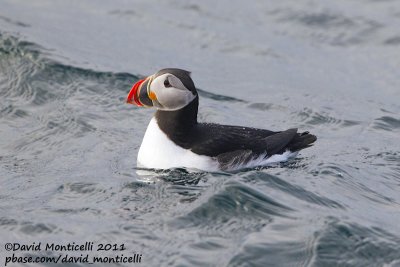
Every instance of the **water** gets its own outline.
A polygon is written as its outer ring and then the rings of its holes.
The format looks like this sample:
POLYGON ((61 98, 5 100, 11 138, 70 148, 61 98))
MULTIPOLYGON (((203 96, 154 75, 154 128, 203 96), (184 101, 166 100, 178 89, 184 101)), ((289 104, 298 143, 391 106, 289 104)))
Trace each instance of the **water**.
MULTIPOLYGON (((33 243, 66 242, 124 243, 127 249, 124 253, 141 253, 144 266, 400 266, 400 75, 400 4, 396 1, 255 1, 251 3, 224 1, 187 2, 173 1, 37 1, 33 2, 4 0, 0 4, 0 212, 1 261, 11 254, 3 249, 6 242, 33 243), (315 146, 302 152, 294 161, 268 168, 249 169, 233 173, 192 173, 182 170, 151 172, 135 169, 137 152, 152 111, 124 104, 124 100, 132 84, 141 77, 151 74, 163 67, 178 67, 191 70, 196 84, 200 89, 200 120, 275 129, 298 127, 319 136, 315 146)), ((115 256, 117 252, 105 252, 100 254, 115 256)), ((27 255, 45 255, 42 251, 27 255)), ((85 266, 78 263, 64 266, 85 266)))

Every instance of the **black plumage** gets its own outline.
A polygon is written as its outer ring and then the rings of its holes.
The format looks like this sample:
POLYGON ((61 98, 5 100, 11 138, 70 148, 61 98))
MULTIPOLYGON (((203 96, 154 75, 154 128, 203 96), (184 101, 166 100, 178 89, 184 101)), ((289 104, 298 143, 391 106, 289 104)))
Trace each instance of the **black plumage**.
POLYGON ((197 92, 191 79, 188 72, 177 69, 164 69, 156 74, 171 73, 180 79, 188 90, 197 95, 193 101, 183 108, 175 111, 168 111, 158 110, 155 116, 160 129, 176 144, 197 154, 215 158, 218 162, 221 169, 225 169, 234 164, 241 164, 246 163, 255 158, 262 156, 266 158, 276 154, 281 154, 287 150, 294 152, 310 146, 316 141, 316 136, 312 135, 307 132, 297 133, 297 129, 290 129, 278 132, 256 128, 224 125, 209 123, 197 123, 198 105, 199 101, 197 92))

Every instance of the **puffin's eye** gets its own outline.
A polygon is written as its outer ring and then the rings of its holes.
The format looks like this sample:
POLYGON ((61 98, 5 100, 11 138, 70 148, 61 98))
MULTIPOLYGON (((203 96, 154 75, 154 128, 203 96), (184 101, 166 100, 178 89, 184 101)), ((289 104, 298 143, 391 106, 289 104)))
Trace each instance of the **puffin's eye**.
POLYGON ((166 88, 171 87, 171 85, 167 77, 164 81, 164 85, 166 88))

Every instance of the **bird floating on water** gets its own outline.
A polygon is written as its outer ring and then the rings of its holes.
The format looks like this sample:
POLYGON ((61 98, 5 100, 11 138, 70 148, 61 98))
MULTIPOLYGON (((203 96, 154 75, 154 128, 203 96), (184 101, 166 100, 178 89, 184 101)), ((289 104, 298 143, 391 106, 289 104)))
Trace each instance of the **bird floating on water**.
POLYGON ((163 69, 152 75, 135 83, 127 96, 127 103, 143 107, 155 107, 157 111, 149 124, 140 147, 137 159, 139 167, 158 169, 182 168, 197 169, 207 171, 216 171, 220 170, 227 171, 266 165, 275 162, 282 162, 297 155, 298 151, 311 146, 317 140, 316 136, 306 132, 298 133, 296 128, 280 131, 273 131, 248 127, 234 126, 211 123, 201 123, 197 121, 199 98, 198 93, 188 71, 174 68, 163 69))

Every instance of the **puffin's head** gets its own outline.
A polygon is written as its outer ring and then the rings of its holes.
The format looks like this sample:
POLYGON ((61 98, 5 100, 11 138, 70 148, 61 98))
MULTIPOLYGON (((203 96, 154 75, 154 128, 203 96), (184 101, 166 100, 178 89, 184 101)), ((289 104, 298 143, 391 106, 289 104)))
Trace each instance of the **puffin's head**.
POLYGON ((168 69, 163 69, 152 75, 135 83, 129 93, 125 102, 139 106, 151 107, 153 106, 160 110, 168 111, 172 111, 180 109, 184 107, 194 100, 197 96, 197 92, 193 82, 190 76, 190 72, 181 69, 167 68, 168 69))

